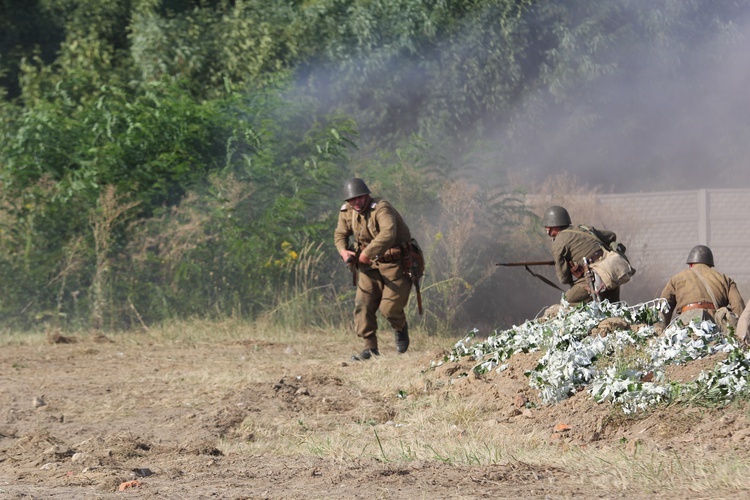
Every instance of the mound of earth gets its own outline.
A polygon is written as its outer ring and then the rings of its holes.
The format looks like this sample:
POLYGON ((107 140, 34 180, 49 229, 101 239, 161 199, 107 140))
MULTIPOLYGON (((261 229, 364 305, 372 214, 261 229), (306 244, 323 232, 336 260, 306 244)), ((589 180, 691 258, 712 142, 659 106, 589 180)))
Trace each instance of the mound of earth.
POLYGON ((579 446, 609 445, 613 442, 628 443, 632 447, 649 442, 653 446, 668 449, 690 446, 697 442, 708 443, 711 449, 733 450, 747 445, 750 427, 746 412, 747 383, 750 378, 750 352, 711 322, 671 325, 665 330, 656 330, 651 323, 664 303, 656 301, 632 307, 609 303, 572 307, 563 304, 549 308, 542 317, 482 339, 465 338, 453 350, 443 352, 442 361, 433 362, 428 384, 495 408, 495 422, 512 427, 514 432, 546 435, 549 441, 579 446), (649 397, 647 389, 658 395, 649 397))
MULTIPOLYGON (((750 422, 746 400, 739 400, 727 406, 713 407, 683 403, 660 405, 635 415, 624 415, 622 411, 608 403, 598 403, 583 389, 563 400, 552 404, 542 402, 537 391, 530 387, 525 373, 537 366, 542 353, 517 353, 507 360, 508 367, 503 371, 477 375, 472 370, 476 363, 472 361, 445 363, 425 374, 426 384, 436 390, 452 393, 478 406, 492 408, 494 412, 487 425, 503 425, 512 433, 542 436, 550 443, 574 446, 610 446, 623 444, 632 449, 641 445, 667 450, 691 448, 697 443, 703 443, 713 450, 746 450, 750 441, 750 422)), ((727 355, 719 353, 709 357, 668 368, 671 380, 693 381, 700 373, 711 369, 727 355)), ((449 350, 438 354, 448 356, 449 350)))

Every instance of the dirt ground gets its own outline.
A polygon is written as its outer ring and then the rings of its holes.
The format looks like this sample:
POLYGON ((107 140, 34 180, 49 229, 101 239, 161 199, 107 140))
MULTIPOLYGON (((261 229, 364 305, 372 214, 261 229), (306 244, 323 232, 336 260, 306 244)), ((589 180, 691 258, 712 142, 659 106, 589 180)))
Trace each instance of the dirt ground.
MULTIPOLYGON (((749 495, 750 421, 743 403, 719 410, 686 406, 665 407, 638 418, 627 418, 581 394, 553 406, 524 404, 537 398, 522 372, 535 365, 540 354, 515 355, 505 372, 482 379, 456 376, 470 367, 447 363, 435 369, 424 369, 443 355, 439 347, 417 343, 402 357, 384 349, 381 358, 364 364, 348 361, 349 344, 326 338, 326 344, 258 341, 248 338, 211 342, 179 343, 142 338, 137 340, 123 336, 75 338, 58 337, 45 341, 0 346, 0 402, 0 498, 227 498, 605 498, 628 497, 669 498, 741 498, 749 495), (526 436, 545 457, 568 456, 567 460, 515 458, 511 450, 493 463, 451 460, 412 455, 410 459, 386 456, 393 452, 373 448, 362 452, 351 435, 353 445, 336 446, 329 442, 360 424, 366 414, 377 436, 409 430, 397 424, 400 412, 421 402, 437 405, 456 398, 476 413, 463 426, 446 426, 445 436, 436 435, 434 445, 450 436, 458 442, 464 432, 494 440, 496 436, 526 436), (726 481, 690 486, 696 476, 664 488, 663 471, 648 471, 656 453, 677 457, 672 464, 703 457, 714 465, 731 456, 731 474, 717 466, 694 474, 726 474, 726 481), (588 474, 579 462, 589 455, 609 452, 642 465, 643 473, 658 476, 653 487, 632 484, 605 466, 588 474), (406 398, 389 398, 363 381, 376 376, 385 380, 389 373, 409 374, 406 398), (276 439, 307 444, 296 447, 271 445, 274 425, 280 430, 276 439)), ((673 377, 693 377, 702 367, 698 364, 674 370, 673 377)))

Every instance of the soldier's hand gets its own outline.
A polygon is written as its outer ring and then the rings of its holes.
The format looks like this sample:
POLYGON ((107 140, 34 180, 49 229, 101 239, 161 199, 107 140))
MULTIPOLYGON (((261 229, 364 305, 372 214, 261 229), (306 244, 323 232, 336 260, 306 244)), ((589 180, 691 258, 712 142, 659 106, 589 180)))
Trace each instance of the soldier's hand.
POLYGON ((340 255, 345 263, 349 263, 350 259, 354 259, 356 256, 355 252, 348 250, 345 249, 340 252, 340 255))
POLYGON ((370 265, 372 262, 370 258, 366 255, 364 253, 360 253, 359 258, 359 262, 362 264, 366 265, 370 265))
POLYGON ((571 275, 576 279, 578 279, 583 275, 584 271, 584 267, 576 263, 570 263, 569 261, 569 268, 571 275))

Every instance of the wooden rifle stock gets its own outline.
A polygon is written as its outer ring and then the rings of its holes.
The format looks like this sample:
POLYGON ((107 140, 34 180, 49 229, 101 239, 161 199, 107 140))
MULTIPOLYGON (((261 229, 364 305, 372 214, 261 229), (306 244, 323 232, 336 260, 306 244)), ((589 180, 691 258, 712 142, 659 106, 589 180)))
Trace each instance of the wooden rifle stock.
POLYGON ((502 262, 494 264, 497 266, 512 266, 510 267, 517 266, 543 266, 541 265, 553 266, 556 262, 549 260, 551 261, 535 261, 513 262, 502 262))
POLYGON ((357 276, 358 270, 358 259, 356 255, 350 257, 345 261, 350 270, 352 274, 352 285, 357 288, 358 274, 357 276))

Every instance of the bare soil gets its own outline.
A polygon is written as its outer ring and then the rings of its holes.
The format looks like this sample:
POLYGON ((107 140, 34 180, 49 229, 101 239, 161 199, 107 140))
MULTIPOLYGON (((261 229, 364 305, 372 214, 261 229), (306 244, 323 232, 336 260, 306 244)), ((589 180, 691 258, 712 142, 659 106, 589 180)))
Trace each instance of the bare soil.
MULTIPOLYGON (((556 405, 540 405, 523 372, 535 366, 540 354, 518 354, 511 359, 507 371, 482 378, 462 376, 471 366, 448 363, 430 370, 430 362, 442 359, 442 348, 418 341, 407 354, 400 356, 384 348, 381 358, 365 363, 348 360, 353 342, 327 339, 322 343, 271 342, 249 338, 190 344, 124 336, 73 338, 58 336, 43 342, 0 346, 0 498, 232 498, 603 498, 626 497, 671 498, 740 498, 750 494, 748 472, 750 424, 744 402, 720 409, 677 405, 662 407, 639 417, 626 417, 582 392, 556 405), (444 439, 460 442, 463 436, 516 436, 532 438, 540 460, 517 458, 511 450, 490 464, 405 454, 399 458, 375 445, 364 451, 352 433, 350 447, 325 443, 367 424, 380 436, 396 433, 405 441, 412 431, 399 425, 400 414, 417 404, 437 405, 455 398, 476 414, 434 436, 435 449, 444 439), (729 456, 740 472, 719 483, 692 483, 712 470, 698 470, 683 483, 664 486, 663 471, 649 471, 649 458, 659 453, 676 457, 675 464, 703 458, 714 464, 729 456), (604 465, 589 473, 571 457, 610 453, 643 466, 644 473, 655 476, 654 487, 618 478, 617 472, 604 465), (409 375, 404 394, 384 393, 370 377, 385 377, 392 372, 409 375)), ((704 367, 696 365, 673 369, 672 378, 693 377, 704 367)))

